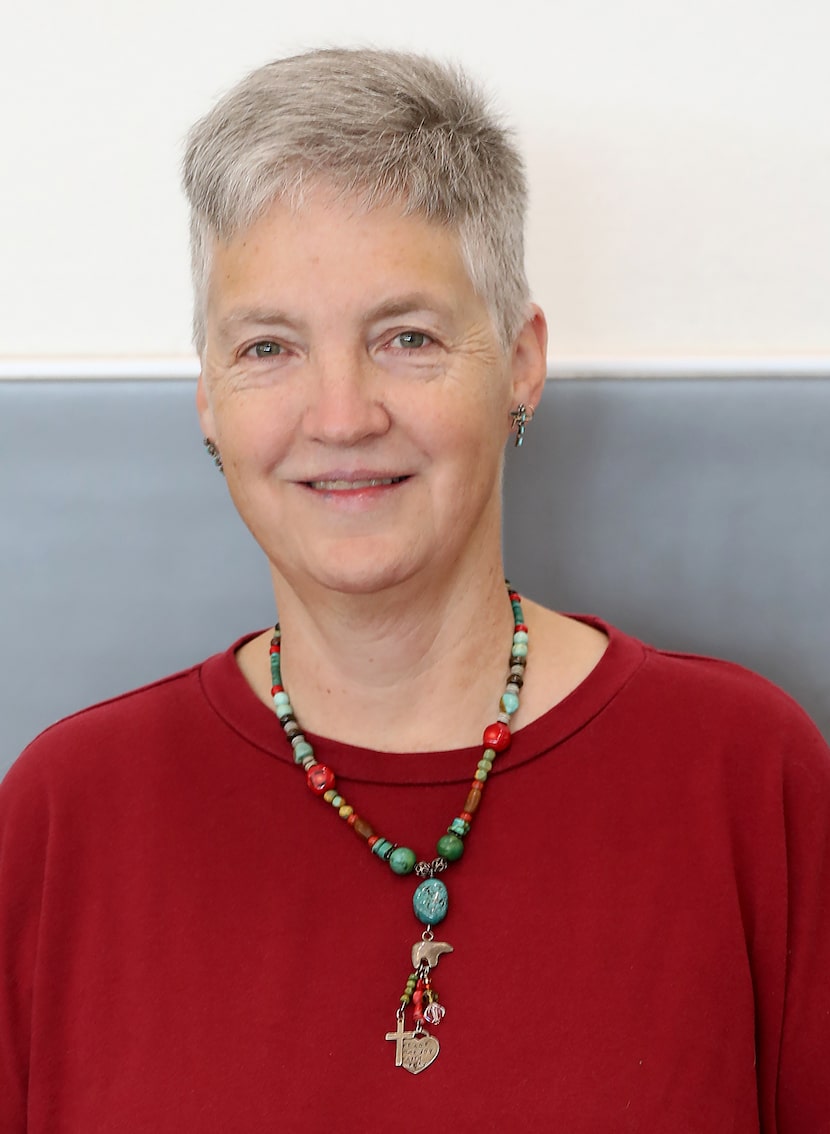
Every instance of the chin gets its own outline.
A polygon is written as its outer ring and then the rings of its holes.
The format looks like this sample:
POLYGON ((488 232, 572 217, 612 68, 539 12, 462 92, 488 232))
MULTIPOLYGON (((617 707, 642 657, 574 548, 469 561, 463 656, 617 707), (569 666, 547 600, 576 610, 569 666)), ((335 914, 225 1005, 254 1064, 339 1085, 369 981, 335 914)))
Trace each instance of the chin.
POLYGON ((311 559, 307 554, 301 562, 287 563, 283 555, 269 556, 277 576, 285 580, 294 589, 301 589, 305 582, 332 592, 347 595, 364 595, 377 594, 404 584, 426 567, 426 563, 409 548, 409 554, 383 546, 367 547, 364 541, 360 541, 360 546, 336 546, 311 559))

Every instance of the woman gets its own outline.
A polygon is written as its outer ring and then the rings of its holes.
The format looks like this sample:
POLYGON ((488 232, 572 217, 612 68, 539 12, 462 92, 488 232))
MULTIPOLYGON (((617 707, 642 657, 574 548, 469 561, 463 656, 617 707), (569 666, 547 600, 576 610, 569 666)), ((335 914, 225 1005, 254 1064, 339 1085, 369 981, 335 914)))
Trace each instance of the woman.
POLYGON ((523 174, 513 144, 463 77, 417 56, 328 50, 281 61, 253 73, 192 130, 184 167, 192 224, 201 425, 236 505, 269 560, 280 624, 181 674, 73 717, 35 741, 3 786, 2 943, 6 986, 0 1019, 4 1131, 419 1130, 436 1119, 452 1130, 803 1132, 829 1129, 828 753, 816 731, 783 694, 734 665, 659 653, 590 618, 567 618, 523 599, 505 585, 500 543, 502 451, 512 429, 521 441, 545 381, 545 319, 529 300, 522 264, 523 174))

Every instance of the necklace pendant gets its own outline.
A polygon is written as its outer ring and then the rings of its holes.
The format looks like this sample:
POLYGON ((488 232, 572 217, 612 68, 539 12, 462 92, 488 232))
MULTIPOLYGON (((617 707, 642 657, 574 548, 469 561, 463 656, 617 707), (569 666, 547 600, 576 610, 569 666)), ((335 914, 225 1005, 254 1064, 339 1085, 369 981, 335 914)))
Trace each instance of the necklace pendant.
POLYGON ((430 1066, 438 1056, 440 1048, 438 1039, 426 1031, 421 1020, 417 1021, 414 1029, 410 1031, 405 1030, 403 1014, 398 1014, 396 1031, 387 1033, 385 1038, 396 1042, 396 1067, 401 1067, 413 1074, 418 1074, 430 1066))
POLYGON ((448 893, 447 888, 443 881, 437 878, 431 877, 421 882, 416 889, 413 898, 413 908, 416 916, 424 925, 431 926, 437 924, 443 920, 446 915, 448 907, 448 893))

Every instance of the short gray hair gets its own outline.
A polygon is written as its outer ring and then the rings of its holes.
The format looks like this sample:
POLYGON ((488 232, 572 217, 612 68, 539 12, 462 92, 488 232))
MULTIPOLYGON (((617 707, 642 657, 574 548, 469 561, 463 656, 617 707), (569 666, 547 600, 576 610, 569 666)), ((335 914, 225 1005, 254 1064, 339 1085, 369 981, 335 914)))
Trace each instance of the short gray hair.
POLYGON ((182 177, 191 208, 191 255, 194 289, 194 342, 201 355, 205 343, 204 305, 212 236, 227 241, 261 216, 278 199, 299 207, 306 189, 322 183, 366 208, 399 201, 404 213, 420 215, 455 230, 473 286, 487 303, 505 346, 512 342, 527 315, 529 297, 524 265, 524 226, 527 192, 523 163, 511 135, 489 108, 487 97, 458 69, 415 54, 368 49, 323 49, 281 59, 256 69, 232 89, 188 134, 182 177))

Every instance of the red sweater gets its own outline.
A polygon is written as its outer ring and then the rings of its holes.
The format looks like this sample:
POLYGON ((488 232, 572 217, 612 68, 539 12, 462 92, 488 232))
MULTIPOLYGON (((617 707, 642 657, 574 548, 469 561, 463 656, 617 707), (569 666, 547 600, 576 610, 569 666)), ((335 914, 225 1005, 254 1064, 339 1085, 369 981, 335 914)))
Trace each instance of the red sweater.
MULTIPOLYGON (((434 1031, 442 1047, 436 1062, 417 1077, 395 1066, 395 1013, 421 929, 411 912, 413 877, 397 877, 306 787, 276 719, 250 692, 229 650, 188 671, 76 715, 49 730, 31 745, 0 787, 0 1130, 5 1134, 169 1134, 295 1131, 510 1131, 816 1134, 830 1130, 830 760, 820 735, 783 693, 733 664, 658 652, 612 630, 610 648, 592 675, 565 701, 522 731, 496 765, 462 857, 446 874, 451 910, 435 935, 455 946, 432 974, 448 1016, 434 1031)), ((392 756, 312 738, 318 758, 336 770, 343 793, 378 831, 426 857, 463 803, 480 750, 392 756)))

